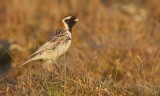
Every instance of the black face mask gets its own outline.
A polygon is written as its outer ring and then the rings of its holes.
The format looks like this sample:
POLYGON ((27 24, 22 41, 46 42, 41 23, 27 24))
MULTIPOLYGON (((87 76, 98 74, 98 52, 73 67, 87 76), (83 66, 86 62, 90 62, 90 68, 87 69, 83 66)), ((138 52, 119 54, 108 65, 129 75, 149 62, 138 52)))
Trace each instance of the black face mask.
POLYGON ((76 17, 72 16, 70 19, 66 19, 65 21, 68 25, 70 31, 71 31, 73 26, 75 25, 76 21, 75 22, 76 17))

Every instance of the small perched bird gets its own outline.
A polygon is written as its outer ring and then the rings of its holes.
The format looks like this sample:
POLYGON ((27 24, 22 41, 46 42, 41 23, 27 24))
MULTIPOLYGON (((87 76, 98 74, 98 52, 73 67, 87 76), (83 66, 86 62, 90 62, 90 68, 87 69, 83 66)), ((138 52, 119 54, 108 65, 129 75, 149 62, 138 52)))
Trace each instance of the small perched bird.
POLYGON ((47 41, 32 54, 26 61, 27 62, 25 62, 18 67, 20 67, 30 62, 31 61, 36 60, 40 60, 40 59, 44 60, 48 62, 52 62, 56 60, 59 57, 65 53, 69 48, 71 44, 71 40, 72 38, 71 33, 72 35, 72 29, 75 24, 80 20, 74 16, 68 16, 66 17, 60 22, 60 26, 53 35, 50 36, 47 41))

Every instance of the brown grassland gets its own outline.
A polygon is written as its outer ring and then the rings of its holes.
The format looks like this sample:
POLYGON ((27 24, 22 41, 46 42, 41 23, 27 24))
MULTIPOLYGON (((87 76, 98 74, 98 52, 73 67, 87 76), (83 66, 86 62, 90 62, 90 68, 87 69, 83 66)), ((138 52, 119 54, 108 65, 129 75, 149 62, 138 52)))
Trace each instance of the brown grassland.
POLYGON ((63 96, 61 95, 70 96, 160 96, 160 0, 1 0, 0 3, 0 72, 1 76, 0 81, 0 95, 9 96, 63 96), (17 69, 16 66, 24 62, 28 56, 32 53, 58 28, 60 19, 68 15, 76 15, 80 20, 73 29, 72 35, 73 41, 69 51, 57 60, 59 71, 59 73, 56 68, 51 72, 48 71, 42 67, 44 61, 38 61, 32 62, 22 68, 17 69))

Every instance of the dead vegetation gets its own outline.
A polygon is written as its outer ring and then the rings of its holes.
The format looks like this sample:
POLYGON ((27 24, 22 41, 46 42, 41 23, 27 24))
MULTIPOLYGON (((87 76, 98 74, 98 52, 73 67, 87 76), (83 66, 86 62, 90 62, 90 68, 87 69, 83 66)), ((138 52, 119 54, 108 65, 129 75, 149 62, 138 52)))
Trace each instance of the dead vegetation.
MULTIPOLYGON (((60 96, 62 95, 71 96, 69 95, 78 96, 126 96, 124 95, 133 96, 160 96, 160 76, 159 78, 160 70, 160 50, 159 52, 160 44, 160 21, 159 23, 160 17, 160 1, 156 0, 136 0, 132 1, 128 0, 62 0, 3 0, 0 4, 0 40, 8 43, 2 43, 2 49, 8 52, 12 59, 12 62, 9 62, 11 69, 5 73, 9 75, 8 79, 0 81, 0 95, 13 95, 17 96, 22 95, 30 95, 35 96, 44 95, 51 96, 56 95, 60 96), (65 16, 70 15, 76 15, 80 20, 73 30, 73 40, 72 45, 69 51, 57 61, 59 65, 60 71, 48 72, 42 68, 42 62, 32 62, 28 67, 21 69, 14 69, 15 66, 22 63, 32 52, 48 38, 48 36, 54 32, 58 26, 58 22, 65 16), (3 46, 6 44, 10 44, 7 49, 3 46)), ((0 58, 4 57, 4 52, 0 52, 0 58)), ((4 58, 0 63, 0 68, 4 63, 4 58)))

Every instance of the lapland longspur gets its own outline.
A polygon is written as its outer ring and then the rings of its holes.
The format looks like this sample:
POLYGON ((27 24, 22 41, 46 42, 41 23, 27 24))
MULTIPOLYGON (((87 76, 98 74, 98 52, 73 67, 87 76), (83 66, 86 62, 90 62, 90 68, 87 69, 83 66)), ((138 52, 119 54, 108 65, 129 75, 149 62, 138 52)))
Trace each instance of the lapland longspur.
POLYGON ((30 62, 31 61, 38 60, 43 59, 41 60, 46 60, 48 62, 52 61, 52 62, 56 60, 59 57, 65 53, 69 48, 71 44, 72 35, 71 37, 71 35, 73 26, 80 20, 74 16, 68 16, 65 18, 60 22, 60 26, 52 36, 51 34, 51 38, 50 36, 47 41, 32 54, 26 61, 27 62, 25 62, 18 67, 20 67, 30 62))

